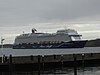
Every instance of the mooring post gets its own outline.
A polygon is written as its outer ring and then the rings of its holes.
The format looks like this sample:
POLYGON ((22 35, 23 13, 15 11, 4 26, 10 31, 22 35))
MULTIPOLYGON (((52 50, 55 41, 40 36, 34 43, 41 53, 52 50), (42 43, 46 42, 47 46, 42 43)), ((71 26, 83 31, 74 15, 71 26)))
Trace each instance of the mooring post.
POLYGON ((82 54, 82 66, 84 69, 84 54, 82 54))
POLYGON ((33 55, 30 55, 30 60, 33 61, 33 55))
POLYGON ((38 75, 40 75, 41 67, 40 60, 41 62, 41 57, 42 56, 38 55, 38 75))
POLYGON ((9 75, 12 75, 12 70, 13 72, 12 65, 12 55, 10 53, 9 60, 9 75))
POLYGON ((5 60, 5 55, 3 55, 3 60, 2 58, 4 64, 5 60))
POLYGON ((9 62, 11 65, 12 63, 12 55, 10 53, 9 62))
POLYGON ((77 57, 76 59, 76 54, 73 54, 74 60, 74 75, 77 75, 77 59, 76 61, 77 57))
POLYGON ((42 56, 42 71, 44 75, 44 56, 42 56))
POLYGON ((60 56, 61 60, 61 69, 63 69, 63 55, 60 56))
POLYGON ((84 68, 85 64, 84 59, 85 54, 82 54, 82 63, 83 75, 84 75, 84 68))

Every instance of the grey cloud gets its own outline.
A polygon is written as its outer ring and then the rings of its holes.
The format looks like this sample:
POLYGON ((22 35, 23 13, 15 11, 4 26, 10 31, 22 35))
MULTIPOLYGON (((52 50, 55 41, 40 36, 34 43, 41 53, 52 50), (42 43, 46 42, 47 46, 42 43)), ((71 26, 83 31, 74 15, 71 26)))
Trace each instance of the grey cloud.
MULTIPOLYGON (((0 0, 0 25, 19 25, 30 24, 36 22, 67 22, 71 21, 72 22, 77 19, 79 18, 86 17, 94 16, 100 13, 100 0, 0 0)), ((91 21, 91 18, 90 19, 91 21)))

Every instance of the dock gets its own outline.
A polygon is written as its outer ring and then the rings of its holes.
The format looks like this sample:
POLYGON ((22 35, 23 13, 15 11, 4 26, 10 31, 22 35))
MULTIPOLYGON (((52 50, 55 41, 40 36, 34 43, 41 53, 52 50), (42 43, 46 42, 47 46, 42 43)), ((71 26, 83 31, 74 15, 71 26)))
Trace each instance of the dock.
POLYGON ((76 67, 83 67, 96 66, 100 66, 100 53, 87 53, 83 54, 71 54, 55 55, 56 54, 52 55, 47 55, 41 56, 43 55, 38 55, 34 56, 36 55, 24 56, 15 56, 9 55, 9 57, 8 57, 4 55, 3 58, 3 64, 2 61, 2 57, 0 57, 0 72, 10 72, 10 75, 11 75, 12 72, 23 71, 40 71, 52 69, 60 68, 60 69, 64 67, 72 67, 76 69, 76 67))

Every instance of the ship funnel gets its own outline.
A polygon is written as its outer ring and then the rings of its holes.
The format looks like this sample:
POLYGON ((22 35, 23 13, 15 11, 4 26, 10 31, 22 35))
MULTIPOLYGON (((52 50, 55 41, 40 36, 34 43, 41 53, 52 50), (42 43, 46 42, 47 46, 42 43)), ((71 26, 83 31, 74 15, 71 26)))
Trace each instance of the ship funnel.
POLYGON ((34 27, 32 30, 32 33, 35 33, 37 31, 34 27))

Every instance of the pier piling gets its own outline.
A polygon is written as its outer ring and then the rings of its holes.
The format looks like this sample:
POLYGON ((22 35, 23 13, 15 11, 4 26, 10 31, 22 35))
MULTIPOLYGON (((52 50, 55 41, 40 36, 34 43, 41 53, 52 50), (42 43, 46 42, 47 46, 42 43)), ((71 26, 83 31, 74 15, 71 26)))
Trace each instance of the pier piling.
POLYGON ((12 72, 13 72, 12 65, 12 55, 10 53, 9 60, 9 75, 13 75, 12 72))
POLYGON ((74 75, 77 75, 77 59, 76 54, 73 54, 74 60, 74 75))
POLYGON ((41 57, 42 56, 38 55, 38 75, 40 75, 41 69, 41 57))

